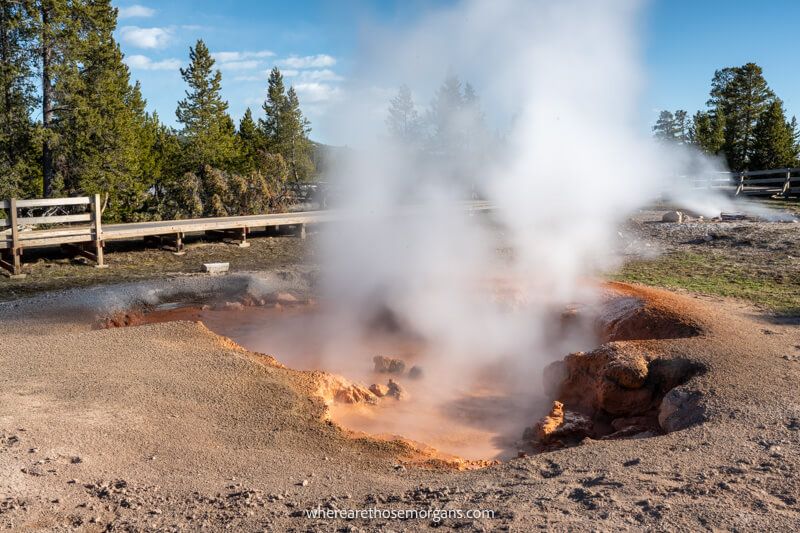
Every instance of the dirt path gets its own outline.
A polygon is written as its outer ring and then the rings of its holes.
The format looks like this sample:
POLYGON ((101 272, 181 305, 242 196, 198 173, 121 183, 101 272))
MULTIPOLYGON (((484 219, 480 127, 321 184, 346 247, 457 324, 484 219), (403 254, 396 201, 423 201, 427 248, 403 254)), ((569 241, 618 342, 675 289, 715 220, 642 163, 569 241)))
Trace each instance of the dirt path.
MULTIPOLYGON (((703 336, 650 342, 672 357, 685 357, 704 365, 709 371, 692 379, 690 387, 701 394, 706 423, 653 439, 599 441, 468 472, 400 466, 410 450, 390 443, 348 437, 344 431, 324 421, 324 405, 315 395, 316 375, 277 367, 272 359, 235 348, 197 323, 181 322, 102 330, 91 330, 92 317, 53 295, 0 306, 0 335, 6 348, 0 354, 0 521, 5 527, 50 530, 183 530, 231 528, 244 531, 331 530, 346 528, 415 530, 437 524, 432 518, 331 520, 305 517, 304 509, 482 509, 494 511, 494 518, 445 518, 441 525, 464 530, 553 528, 558 529, 793 529, 800 526, 800 407, 797 384, 800 377, 800 337, 796 327, 759 321, 740 303, 683 296, 642 288, 634 291, 701 324, 703 336), (35 311, 45 309, 61 318, 43 323, 35 311)), ((108 308, 168 293, 166 282, 156 287, 98 290, 93 297, 108 308), (112 293, 125 302, 102 299, 112 293)), ((267 283, 301 284, 307 281, 294 271, 267 280, 237 277, 237 290, 255 290, 267 283)), ((222 278, 206 278, 201 289, 211 294, 222 290, 222 278)), ((189 281, 172 295, 189 291, 189 281)))

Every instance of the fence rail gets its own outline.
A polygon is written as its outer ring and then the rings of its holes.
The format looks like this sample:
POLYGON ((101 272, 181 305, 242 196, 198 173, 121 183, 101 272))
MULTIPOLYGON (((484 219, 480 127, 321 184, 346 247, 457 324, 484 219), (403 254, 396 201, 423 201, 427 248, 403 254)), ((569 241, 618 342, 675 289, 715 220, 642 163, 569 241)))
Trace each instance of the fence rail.
MULTIPOLYGON (((182 253, 184 234, 202 232, 230 237, 242 247, 250 246, 246 236, 255 228, 276 228, 290 226, 297 228, 301 238, 305 237, 306 225, 341 219, 342 215, 334 211, 310 211, 268 214, 114 224, 102 224, 102 206, 99 194, 90 197, 24 200, 0 200, 0 208, 9 214, 8 219, 0 219, 0 267, 10 272, 12 276, 22 275, 22 253, 24 249, 57 245, 69 252, 92 260, 97 267, 105 267, 103 249, 107 241, 141 238, 150 239, 170 238, 176 253, 182 253), (19 216, 20 208, 88 206, 88 212, 76 214, 64 214, 35 216, 19 216), (34 227, 40 225, 48 226, 44 228, 34 227)), ((472 211, 489 210, 488 202, 468 202, 463 208, 472 211)))
MULTIPOLYGON (((332 211, 318 211, 193 219, 103 225, 100 195, 89 197, 0 200, 0 210, 7 212, 7 218, 0 218, 0 267, 9 271, 13 275, 20 275, 22 266, 21 256, 24 249, 57 245, 73 253, 90 259, 99 267, 105 267, 103 249, 106 241, 139 238, 159 238, 166 235, 173 236, 175 249, 179 254, 183 249, 183 238, 186 233, 199 232, 223 234, 238 240, 240 246, 248 246, 247 235, 253 228, 266 227, 297 226, 304 238, 306 225, 335 219, 332 211), (76 206, 89 210, 81 213, 67 214, 20 215, 20 209, 43 208, 67 208, 76 206), (36 226, 48 226, 43 229, 36 226)), ((784 168, 734 173, 719 173, 689 178, 693 188, 719 190, 735 196, 761 196, 784 197, 800 192, 800 168, 784 168)), ((471 202, 465 205, 468 210, 486 210, 491 208, 487 202, 471 202)))
POLYGON ((756 196, 787 196, 793 193, 800 192, 800 168, 785 168, 779 169, 741 172, 733 175, 737 181, 735 195, 756 196))

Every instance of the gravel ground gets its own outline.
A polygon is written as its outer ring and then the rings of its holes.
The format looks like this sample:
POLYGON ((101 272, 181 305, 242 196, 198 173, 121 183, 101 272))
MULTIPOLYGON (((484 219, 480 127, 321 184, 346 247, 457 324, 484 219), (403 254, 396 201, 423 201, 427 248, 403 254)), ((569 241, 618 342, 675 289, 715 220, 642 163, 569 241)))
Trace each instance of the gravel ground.
POLYGON ((438 527, 471 531, 505 530, 792 529, 799 527, 800 407, 797 402, 797 383, 800 378, 800 337, 795 327, 753 320, 752 309, 736 302, 687 297, 643 288, 630 289, 638 296, 668 308, 699 325, 699 337, 646 341, 647 349, 697 362, 708 370, 686 384, 699 397, 705 423, 662 436, 635 440, 596 441, 468 472, 417 466, 406 446, 353 436, 325 420, 325 406, 315 394, 318 374, 277 367, 272 358, 239 349, 195 323, 180 322, 104 330, 92 329, 92 309, 100 302, 104 311, 144 302, 154 304, 194 295, 307 287, 309 273, 290 269, 266 276, 186 277, 176 290, 167 283, 99 288, 76 304, 69 294, 44 296, 0 306, 0 334, 9 348, 0 357, 0 525, 8 528, 56 531, 177 531, 230 529, 248 531, 417 530, 438 527), (446 519, 311 519, 304 511, 317 508, 347 510, 451 510, 446 519), (494 518, 453 517, 455 510, 480 509, 494 512, 494 518), (44 307, 59 312, 61 319, 42 323, 44 307))
MULTIPOLYGON (((587 441, 579 446, 521 458, 470 471, 420 465, 418 453, 406 445, 355 436, 327 421, 325 404, 317 395, 320 373, 295 371, 278 365, 273 358, 241 349, 196 323, 178 322, 103 330, 93 329, 98 317, 131 307, 282 290, 307 291, 314 283, 314 268, 296 266, 303 254, 286 254, 281 265, 263 267, 266 273, 203 277, 178 268, 174 278, 47 294, 0 303, 0 447, 0 527, 16 530, 80 531, 414 531, 432 528, 466 531, 595 530, 794 530, 800 528, 800 401, 800 332, 788 313, 778 315, 766 304, 756 307, 740 299, 677 293, 635 286, 626 290, 698 324, 700 336, 634 342, 666 358, 684 358, 707 369, 684 386, 705 422, 666 435, 631 440, 587 441), (450 510, 448 517, 328 519, 308 517, 307 510, 450 510), (491 510, 493 517, 454 517, 455 510, 491 510)), ((719 252, 719 262, 739 262, 744 270, 767 270, 772 260, 797 275, 786 255, 797 256, 796 225, 758 222, 661 224, 659 212, 644 212, 621 231, 621 244, 628 249, 631 264, 643 264, 638 273, 655 276, 649 249, 661 249, 661 260, 690 252, 706 259, 719 252)), ((218 244, 220 254, 237 253, 228 245, 218 244)))
POLYGON ((254 271, 266 271, 299 264, 314 265, 313 235, 308 239, 302 240, 288 232, 280 236, 267 236, 263 233, 253 233, 248 240, 250 247, 242 248, 235 244, 217 239, 190 235, 185 241, 185 254, 177 255, 171 252, 168 243, 163 246, 147 245, 142 241, 110 241, 106 248, 106 269, 93 268, 89 261, 80 257, 73 258, 66 256, 57 248, 26 250, 23 259, 24 278, 15 280, 0 275, 0 301, 11 300, 44 292, 130 281, 139 281, 181 277, 195 275, 201 272, 202 264, 212 262, 229 262, 231 272, 254 271))
POLYGON ((612 274, 615 279, 710 295, 738 298, 758 306, 760 312, 788 318, 800 317, 800 225, 796 219, 782 222, 748 220, 738 221, 692 221, 680 224, 660 222, 664 210, 641 211, 619 231, 619 244, 626 261, 620 271, 612 274))

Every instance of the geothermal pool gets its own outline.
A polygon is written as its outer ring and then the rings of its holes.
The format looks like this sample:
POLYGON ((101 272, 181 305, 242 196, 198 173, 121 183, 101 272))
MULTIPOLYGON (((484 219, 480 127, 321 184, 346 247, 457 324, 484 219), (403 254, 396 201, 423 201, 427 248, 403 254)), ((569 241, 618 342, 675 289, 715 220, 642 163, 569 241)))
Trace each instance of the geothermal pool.
POLYGON ((458 375, 462 383, 444 388, 442 383, 450 377, 434 369, 423 344, 419 340, 383 331, 348 341, 334 332, 322 308, 304 303, 280 306, 244 306, 235 303, 208 308, 195 306, 164 306, 144 314, 134 324, 185 320, 200 321, 213 332, 231 339, 247 350, 272 355, 283 365, 296 370, 320 370, 341 376, 352 383, 368 387, 373 384, 387 385, 389 379, 399 383, 403 390, 403 398, 384 397, 375 404, 333 402, 330 407, 331 419, 345 428, 377 437, 400 438, 431 447, 444 454, 472 460, 505 459, 518 455, 523 430, 547 412, 547 402, 542 395, 538 376, 534 376, 527 395, 513 392, 506 386, 504 369, 487 367, 469 376, 458 375), (404 361, 406 369, 402 374, 376 373, 373 358, 378 355, 404 361), (410 378, 408 370, 415 366, 422 370, 419 377, 410 378))
POLYGON ((694 336, 692 326, 648 306, 639 298, 608 294, 598 306, 573 306, 555 313, 548 327, 552 332, 552 353, 514 354, 507 358, 465 361, 457 355, 437 353, 420 338, 392 328, 377 327, 345 334, 331 317, 336 308, 283 295, 289 301, 246 305, 236 302, 200 306, 181 304, 165 305, 135 316, 135 320, 107 325, 129 325, 180 320, 199 321, 214 332, 251 351, 268 354, 290 369, 309 371, 320 370, 341 377, 357 387, 358 402, 336 396, 340 388, 324 393, 331 419, 346 429, 380 438, 401 438, 414 443, 421 449, 433 448, 439 457, 453 456, 469 460, 501 460, 537 450, 524 433, 551 411, 555 397, 565 402, 573 420, 583 420, 585 427, 576 438, 624 438, 662 433, 657 420, 660 403, 666 393, 689 377, 691 369, 640 352, 636 340, 694 336), (402 389, 401 397, 373 395, 367 391, 383 386, 383 392, 391 380, 402 389), (373 362, 377 355, 397 362, 405 368, 391 372, 373 362), (562 361, 564 356, 579 349, 591 351, 575 353, 562 361), (576 348, 575 338, 586 346, 576 348))

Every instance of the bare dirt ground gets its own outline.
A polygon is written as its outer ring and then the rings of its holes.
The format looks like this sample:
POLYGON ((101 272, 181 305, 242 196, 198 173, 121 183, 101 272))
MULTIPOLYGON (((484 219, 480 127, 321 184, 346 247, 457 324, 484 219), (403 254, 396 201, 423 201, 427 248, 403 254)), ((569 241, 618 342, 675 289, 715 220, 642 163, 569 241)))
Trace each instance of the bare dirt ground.
MULTIPOLYGON (((792 530, 800 527, 800 401, 800 332, 785 308, 715 296, 678 294, 635 286, 625 290, 677 313, 699 326, 699 336, 645 341, 640 345, 671 358, 691 360, 706 369, 683 386, 705 422, 663 436, 626 440, 589 440, 578 446, 516 459, 482 469, 459 471, 422 462, 420 454, 403 444, 356 437, 327 421, 325 404, 317 394, 320 374, 283 368, 271 357, 244 351, 193 322, 176 322, 115 329, 94 329, 97 319, 136 304, 177 299, 181 294, 204 295, 309 288, 314 272, 287 262, 270 275, 218 277, 182 276, 154 283, 92 288, 77 299, 67 294, 47 294, 0 304, 0 473, 0 527, 20 530, 155 531, 232 530, 255 531, 412 531, 436 527, 469 531, 510 530, 792 530), (494 512, 494 517, 398 518, 323 519, 306 516, 305 509, 334 510, 480 509, 494 512)), ((689 226, 647 224, 647 219, 633 223, 642 233, 630 241, 652 239, 651 246, 698 247, 701 255, 715 245, 682 243, 689 226)), ((639 271, 663 281, 648 255, 639 271)), ((726 261, 738 261, 741 246, 730 246, 726 261)), ((540 387, 539 376, 531 376, 531 387, 540 387)), ((784 238, 798 245, 789 229, 784 238)), ((768 302, 786 302, 773 294, 768 302)), ((793 277, 784 285, 795 291, 793 277)), ((763 238, 772 247, 774 235, 763 238)))
POLYGON ((229 262, 231 272, 269 270, 302 263, 307 265, 315 262, 313 246, 308 245, 312 239, 302 240, 288 232, 279 236, 266 236, 255 232, 249 240, 250 246, 243 248, 220 239, 195 236, 188 236, 185 241, 185 254, 177 255, 168 250, 168 243, 163 246, 144 244, 141 240, 108 242, 106 246, 106 262, 110 268, 102 269, 93 268, 89 261, 83 258, 64 255, 58 248, 26 250, 23 259, 23 272, 26 276, 21 279, 12 279, 0 275, 0 301, 11 300, 43 292, 121 282, 181 277, 199 274, 203 263, 216 262, 229 262))

